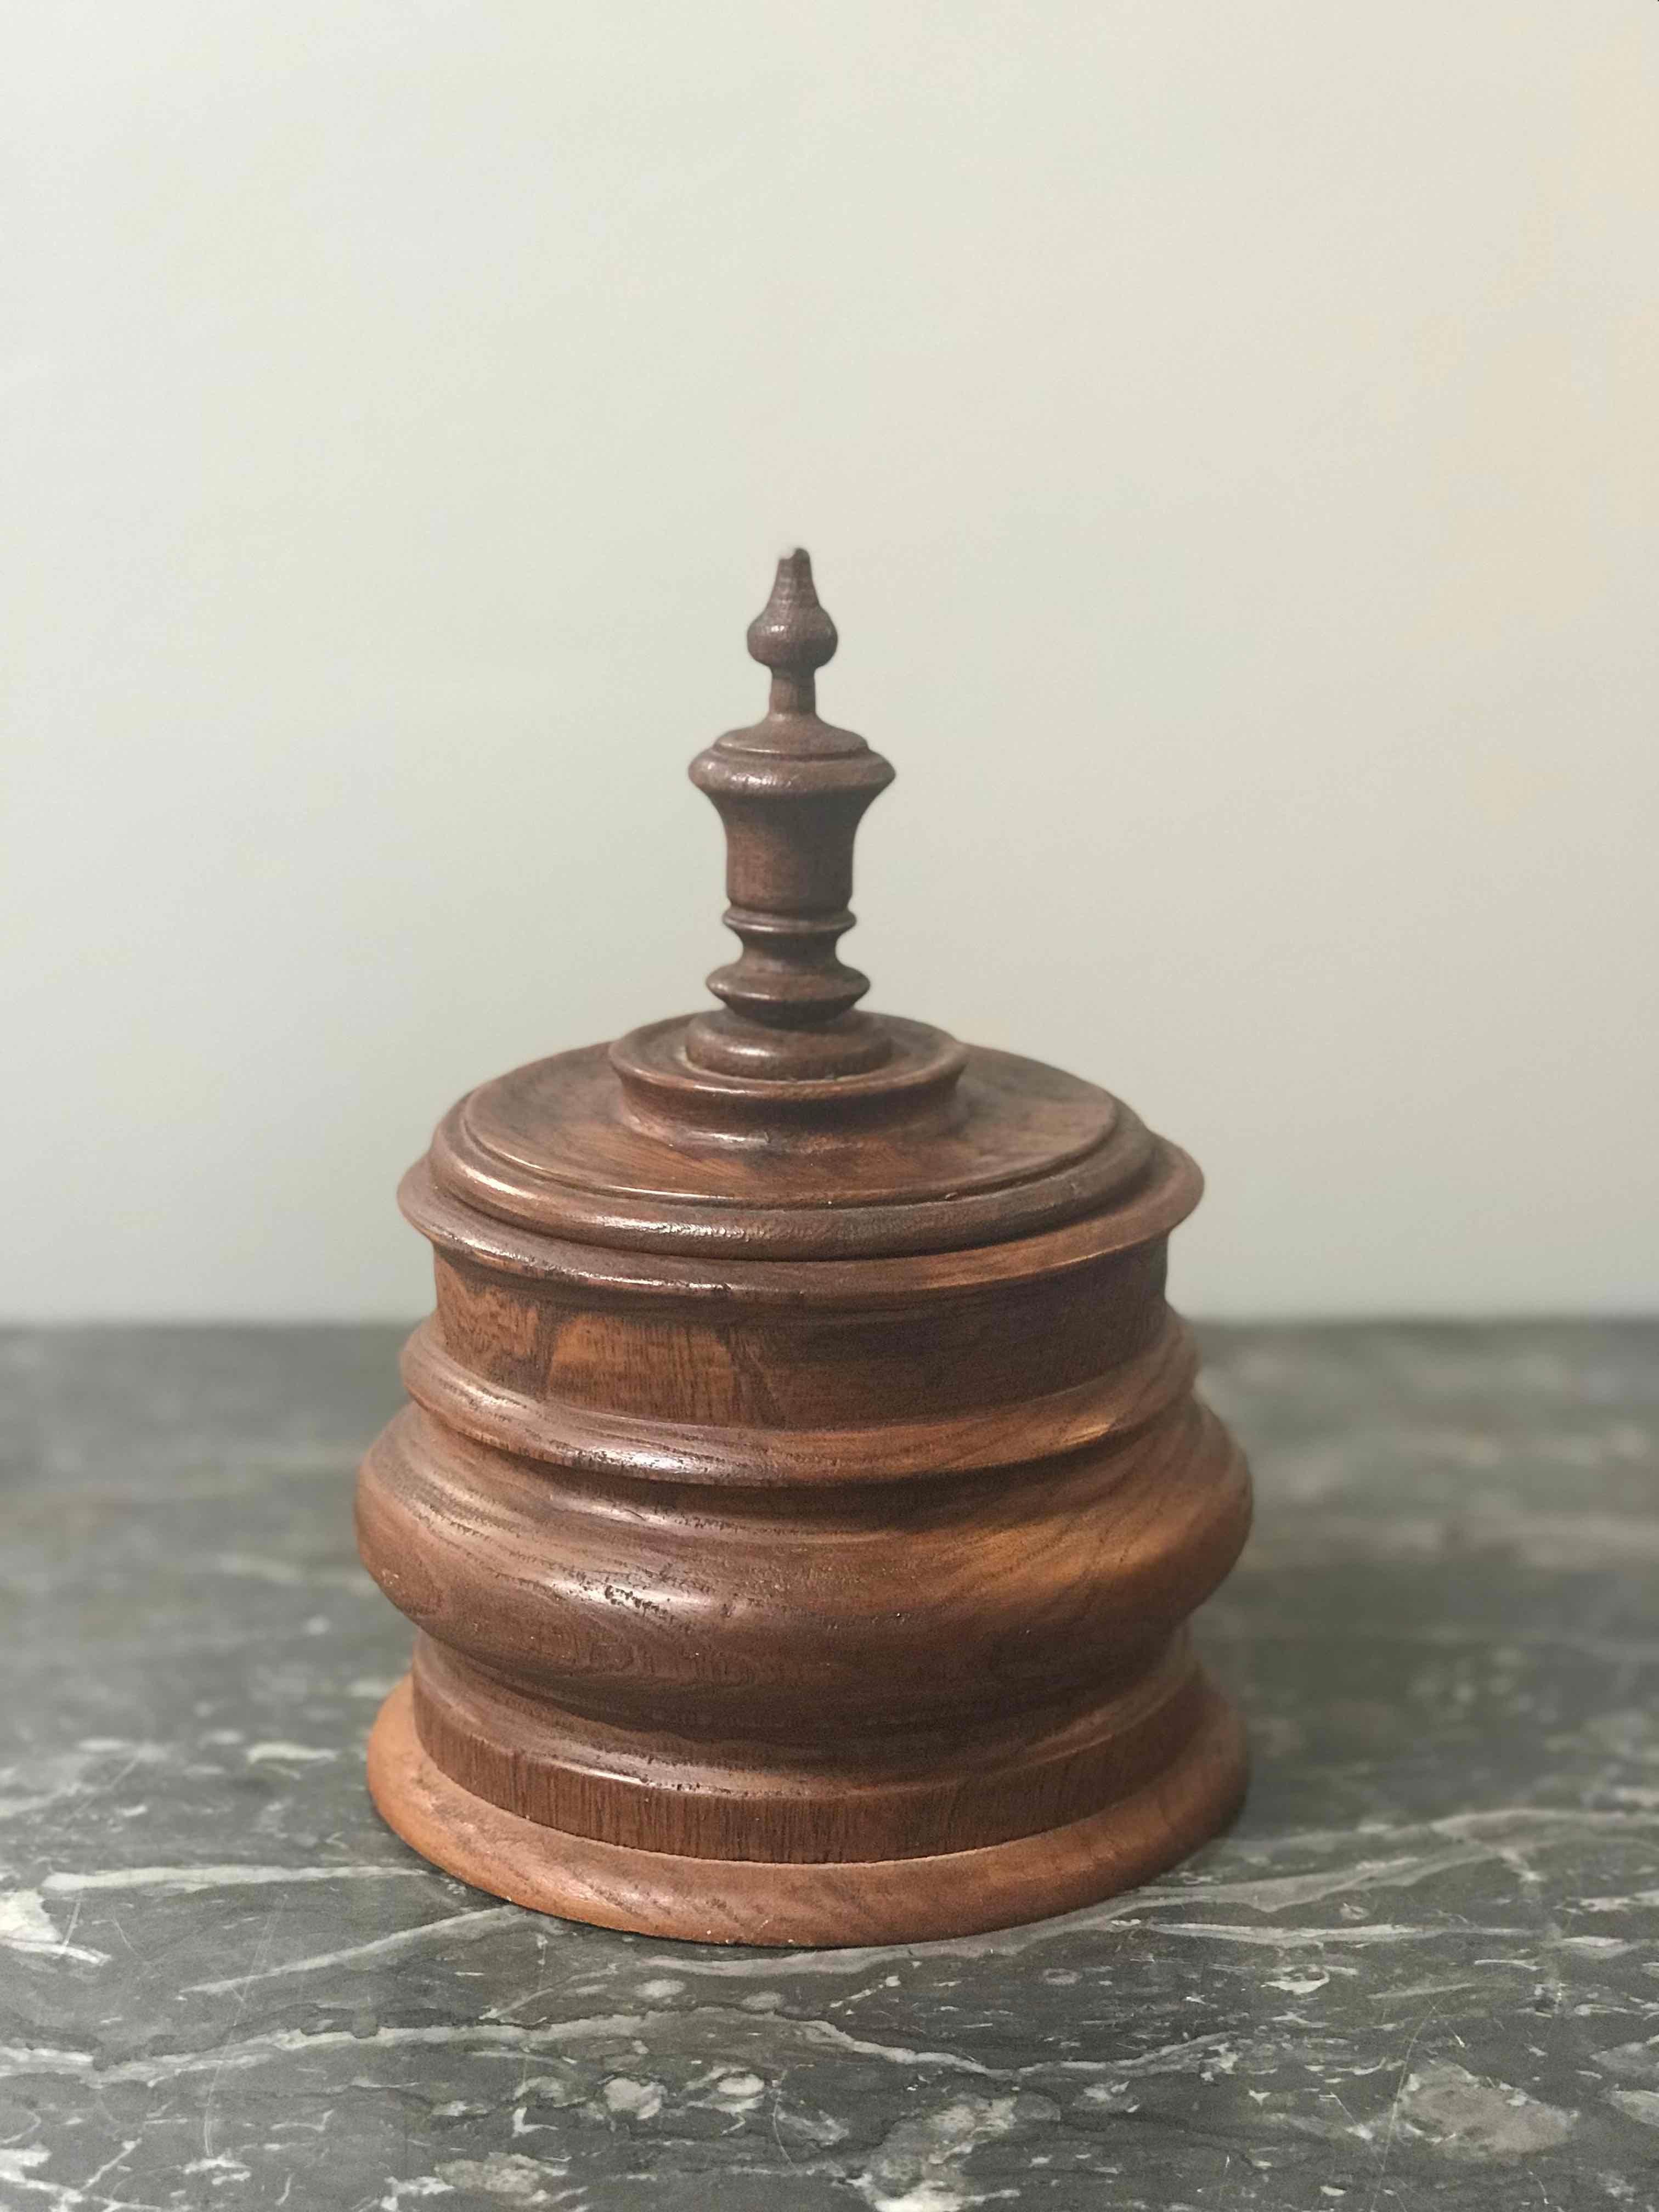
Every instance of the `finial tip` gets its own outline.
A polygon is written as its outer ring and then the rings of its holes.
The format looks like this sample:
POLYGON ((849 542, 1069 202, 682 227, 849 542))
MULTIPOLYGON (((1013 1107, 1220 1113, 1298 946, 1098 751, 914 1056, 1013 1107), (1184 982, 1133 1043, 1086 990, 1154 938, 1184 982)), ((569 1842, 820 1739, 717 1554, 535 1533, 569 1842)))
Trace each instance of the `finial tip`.
POLYGON ((819 602, 813 580, 810 553, 798 547, 780 557, 772 592, 765 608, 750 626, 747 635, 748 651, 754 659, 774 671, 799 678, 807 677, 833 657, 838 641, 834 623, 819 602))

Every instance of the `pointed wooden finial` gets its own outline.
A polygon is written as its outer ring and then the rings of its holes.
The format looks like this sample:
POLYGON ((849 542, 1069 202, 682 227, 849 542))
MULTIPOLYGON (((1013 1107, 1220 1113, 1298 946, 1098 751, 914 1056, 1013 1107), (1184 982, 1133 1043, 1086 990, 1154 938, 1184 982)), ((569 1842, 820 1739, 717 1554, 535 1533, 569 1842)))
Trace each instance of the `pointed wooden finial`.
POLYGON ((832 658, 839 642, 835 624, 819 601, 813 580, 810 553, 799 548, 780 558, 770 599, 746 632, 750 656, 774 672, 769 709, 774 714, 811 713, 815 709, 815 672, 832 658))
POLYGON ((878 1019, 852 1012, 868 980, 837 959, 835 947, 854 918, 849 908, 854 839, 861 814, 894 775, 890 765, 856 735, 823 722, 816 711, 815 673, 837 649, 836 629, 817 599, 809 554, 799 549, 781 559, 770 598, 747 632, 750 654, 773 672, 768 713, 760 723, 723 736, 691 763, 691 779, 714 803, 726 830, 728 910, 724 919, 743 944, 742 956, 708 979, 727 1011, 696 1018, 687 1035, 687 1057, 710 1072, 807 1080, 879 1066, 891 1050, 890 1039, 878 1019))

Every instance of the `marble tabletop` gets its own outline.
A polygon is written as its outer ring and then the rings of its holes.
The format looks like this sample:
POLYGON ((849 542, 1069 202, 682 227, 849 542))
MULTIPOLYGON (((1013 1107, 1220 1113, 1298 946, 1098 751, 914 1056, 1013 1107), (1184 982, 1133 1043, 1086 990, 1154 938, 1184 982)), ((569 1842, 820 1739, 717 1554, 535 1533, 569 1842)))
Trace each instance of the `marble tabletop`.
POLYGON ((0 2204, 10 2209, 562 2207, 578 2212, 963 2212, 968 2207, 1389 2212, 1395 2207, 1633 2208, 1659 2204, 1659 1323, 1210 1329, 1206 1390, 1252 1452, 1259 1531, 1200 1632, 1251 1718, 1255 1780, 1237 1828, 1174 1875, 1099 1908, 973 1940, 837 1952, 737 1952, 606 1934, 504 1906, 422 1865, 378 1822, 362 1786, 365 1729, 404 1662, 408 1631, 354 1562, 349 1505, 353 1459, 398 1399, 390 1328, 15 1332, 0 1340, 0 1571, 6 1674, 0 1705, 0 2204))

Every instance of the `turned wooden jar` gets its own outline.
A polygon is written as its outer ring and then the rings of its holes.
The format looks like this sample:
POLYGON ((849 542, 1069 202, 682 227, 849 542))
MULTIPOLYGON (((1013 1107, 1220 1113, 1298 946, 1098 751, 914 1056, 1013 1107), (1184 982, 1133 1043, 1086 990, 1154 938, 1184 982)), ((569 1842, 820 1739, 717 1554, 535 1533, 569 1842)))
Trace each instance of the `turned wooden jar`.
POLYGON ((1195 1662, 1186 1620, 1231 1567, 1249 1527, 1249 1478, 1237 1448, 1194 1395, 1192 1340, 1164 1298, 1166 1240, 1200 1194, 1196 1166, 1103 1089, 1048 1066, 857 1009, 866 980, 841 963, 857 822, 893 772, 860 738, 818 719, 814 675, 836 646, 804 553, 791 555, 748 643, 773 674, 767 714, 703 751, 690 771, 725 821, 736 961, 709 979, 721 1006, 516 1069, 463 1098, 402 1187, 404 1211, 435 1249, 436 1311, 406 1348, 407 1406, 366 1458, 357 1498, 362 1557, 417 1631, 412 1670, 380 1711, 369 1747, 368 1784, 383 1817, 421 1854, 483 1890, 559 1915, 657 1935, 773 1945, 920 1940, 1025 1921, 1107 1896, 1170 1864, 1232 1815, 1246 1771, 1239 1722, 1195 1662))

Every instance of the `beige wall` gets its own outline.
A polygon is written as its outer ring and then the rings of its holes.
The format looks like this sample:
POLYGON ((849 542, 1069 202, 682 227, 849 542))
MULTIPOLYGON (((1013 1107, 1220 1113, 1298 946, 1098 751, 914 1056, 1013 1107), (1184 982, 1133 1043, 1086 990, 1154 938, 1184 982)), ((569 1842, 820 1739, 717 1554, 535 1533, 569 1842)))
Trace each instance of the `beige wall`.
POLYGON ((1203 1314, 1615 1310, 1659 1304, 1654 985, 1659 673, 1659 9, 1651 0, 1282 0, 836 5, 108 0, 21 10, 9 34, 3 520, 9 775, 4 1310, 15 1316, 401 1316, 425 1303, 424 1251, 392 1212, 394 1179, 455 1092, 494 1069, 692 1004, 721 948, 716 826, 684 763, 760 698, 741 641, 780 545, 807 543, 845 642, 823 696, 901 769, 864 836, 855 957, 884 1006, 1066 1064, 1121 1091, 1206 1162, 1212 1194, 1178 1246, 1177 1292, 1203 1314))

